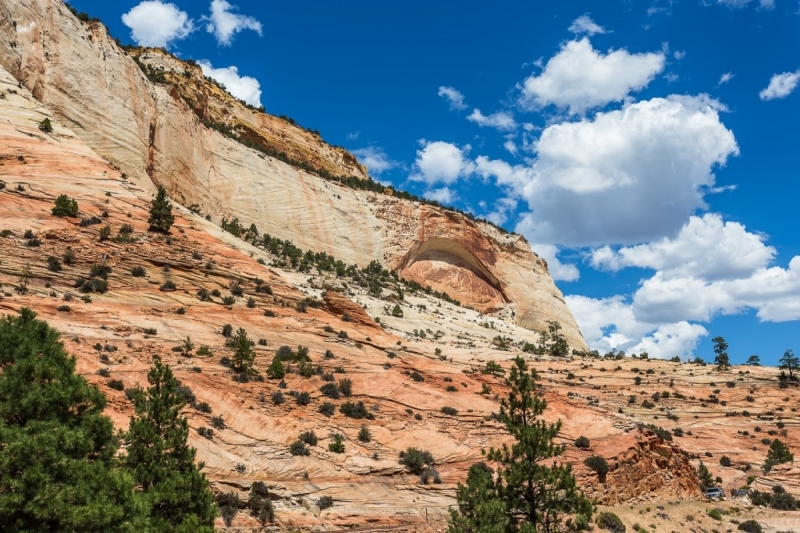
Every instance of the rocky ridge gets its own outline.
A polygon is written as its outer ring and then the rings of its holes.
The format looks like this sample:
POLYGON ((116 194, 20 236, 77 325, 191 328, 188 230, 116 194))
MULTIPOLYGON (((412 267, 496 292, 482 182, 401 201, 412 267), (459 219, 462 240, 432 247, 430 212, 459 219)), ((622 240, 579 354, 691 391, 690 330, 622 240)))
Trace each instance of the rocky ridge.
POLYGON ((34 0, 25 3, 9 2, 0 6, 0 64, 88 145, 146 191, 163 184, 173 199, 212 217, 215 222, 236 217, 246 226, 254 223, 260 231, 289 240, 304 249, 331 254, 340 260, 364 266, 375 259, 405 277, 432 287, 481 312, 510 317, 518 326, 546 332, 548 320, 559 322, 572 349, 587 348, 576 323, 546 267, 522 236, 506 233, 488 224, 474 221, 452 211, 382 193, 347 187, 335 180, 325 179, 245 146, 241 141, 271 147, 306 165, 333 175, 366 178, 366 170, 342 149, 328 146, 315 134, 280 119, 247 108, 202 77, 198 67, 177 60, 156 50, 137 51, 135 60, 109 37, 102 23, 81 23, 59 0, 34 0), (164 82, 151 83, 136 61, 159 73, 164 82), (217 130, 234 131, 236 139, 217 130))

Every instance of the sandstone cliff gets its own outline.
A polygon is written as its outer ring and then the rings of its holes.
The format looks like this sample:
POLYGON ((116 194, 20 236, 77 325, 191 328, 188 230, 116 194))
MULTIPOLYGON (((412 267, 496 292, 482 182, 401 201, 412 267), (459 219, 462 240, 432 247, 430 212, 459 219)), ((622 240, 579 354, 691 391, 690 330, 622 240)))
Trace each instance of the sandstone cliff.
POLYGON ((156 50, 137 51, 137 59, 162 75, 166 83, 151 83, 131 56, 116 45, 101 23, 80 23, 59 0, 32 0, 24 2, 5 2, 0 5, 0 64, 88 145, 147 191, 164 184, 173 199, 211 215, 213 221, 235 217, 247 225, 254 223, 262 231, 292 241, 302 248, 328 253, 346 262, 363 266, 375 259, 406 277, 443 292, 477 310, 503 317, 531 330, 545 331, 549 320, 559 321, 571 348, 586 349, 586 345, 571 314, 547 270, 547 264, 536 256, 524 239, 450 211, 380 193, 353 189, 282 162, 204 125, 204 121, 231 129, 239 139, 283 153, 327 175, 366 178, 366 170, 346 151, 326 145, 319 136, 280 119, 247 108, 202 78, 198 67, 182 63, 156 50))

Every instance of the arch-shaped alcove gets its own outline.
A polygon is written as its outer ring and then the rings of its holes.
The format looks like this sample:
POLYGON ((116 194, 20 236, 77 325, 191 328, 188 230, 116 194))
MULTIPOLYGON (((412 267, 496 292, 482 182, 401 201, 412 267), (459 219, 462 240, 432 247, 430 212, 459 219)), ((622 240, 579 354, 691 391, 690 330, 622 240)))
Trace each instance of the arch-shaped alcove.
POLYGON ((484 312, 490 312, 503 308, 508 301, 503 291, 502 284, 475 255, 458 242, 448 238, 434 237, 416 245, 406 254, 398 271, 403 277, 417 282, 424 286, 430 286, 435 290, 443 292, 467 305, 484 312))

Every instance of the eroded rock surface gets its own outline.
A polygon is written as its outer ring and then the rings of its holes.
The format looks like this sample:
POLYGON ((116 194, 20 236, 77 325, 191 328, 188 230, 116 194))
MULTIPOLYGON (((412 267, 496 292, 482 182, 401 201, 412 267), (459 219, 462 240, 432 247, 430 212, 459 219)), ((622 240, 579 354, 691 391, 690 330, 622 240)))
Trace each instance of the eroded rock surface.
POLYGON ((215 222, 236 217, 246 226, 255 223, 260 231, 291 241, 302 248, 328 253, 350 264, 366 265, 374 259, 481 312, 511 315, 515 323, 529 329, 547 331, 547 320, 559 321, 571 348, 586 349, 586 344, 547 268, 521 236, 505 233, 492 226, 446 210, 385 194, 353 189, 289 165, 228 137, 219 131, 231 131, 245 143, 281 153, 323 175, 367 178, 366 171, 347 151, 327 145, 316 135, 284 120, 249 109, 204 79, 199 68, 148 48, 134 54, 142 64, 160 74, 163 84, 149 81, 131 55, 119 48, 100 23, 80 23, 59 0, 35 0, 3 3, 0 7, 0 63, 88 145, 145 190, 162 184, 176 201, 211 215, 215 222))

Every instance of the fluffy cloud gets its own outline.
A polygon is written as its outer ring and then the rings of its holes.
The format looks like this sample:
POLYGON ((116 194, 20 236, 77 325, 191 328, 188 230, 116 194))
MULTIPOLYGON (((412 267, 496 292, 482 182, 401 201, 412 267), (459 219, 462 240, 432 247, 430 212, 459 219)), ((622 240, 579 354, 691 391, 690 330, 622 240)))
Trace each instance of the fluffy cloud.
POLYGON ((371 173, 377 175, 396 167, 398 163, 390 159, 384 150, 378 147, 367 147, 351 151, 358 158, 359 162, 366 166, 371 173))
POLYGON ((629 104, 619 110, 598 114, 592 119, 547 126, 534 146, 537 157, 531 166, 510 166, 504 162, 477 161, 479 171, 515 188, 527 201, 531 211, 527 216, 528 240, 572 247, 641 243, 676 233, 695 210, 705 206, 703 196, 714 184, 713 167, 724 164, 729 156, 739 153, 733 133, 720 122, 721 104, 707 97, 672 96, 629 104))
POLYGON ((637 319, 630 304, 621 296, 599 299, 572 295, 565 298, 590 348, 605 352, 612 350, 624 350, 630 353, 648 352, 651 357, 662 358, 670 358, 676 355, 686 357, 691 355, 700 339, 709 333, 703 326, 683 321, 665 324, 656 324, 644 322, 637 319))
POLYGON ((584 14, 573 21, 568 30, 576 34, 586 34, 590 36, 596 34, 602 34, 607 33, 605 29, 594 22, 588 14, 584 14))
POLYGON ((473 173, 476 165, 466 157, 470 149, 468 144, 462 149, 453 144, 441 141, 430 142, 421 141, 423 148, 417 151, 417 156, 410 179, 414 181, 421 181, 431 185, 442 183, 446 185, 452 184, 461 178, 466 177, 473 173))
POLYGON ((255 31, 260 35, 262 34, 262 26, 260 22, 252 17, 241 15, 234 12, 236 8, 225 0, 212 0, 210 8, 211 12, 209 17, 205 18, 208 22, 206 26, 207 31, 214 34, 219 44, 224 45, 230 45, 235 34, 247 29, 255 31))
POLYGON ((222 68, 214 68, 209 61, 200 61, 199 63, 204 75, 209 77, 224 85, 231 95, 257 107, 261 106, 260 98, 261 94, 260 84, 257 79, 247 76, 240 76, 237 67, 233 66, 222 68))
POLYGON ((434 189, 426 191, 423 195, 426 199, 436 201, 442 204, 450 204, 458 198, 458 195, 451 189, 447 187, 441 187, 443 188, 434 189))
POLYGON ((467 106, 464 102, 464 95, 454 88, 453 87, 441 86, 438 91, 438 96, 443 97, 448 100, 451 110, 461 110, 466 109, 467 106))
POLYGON ((557 54, 549 60, 540 75, 528 77, 522 84, 520 103, 526 108, 539 108, 552 104, 576 114, 608 103, 621 101, 632 92, 642 90, 659 73, 664 70, 665 58, 664 52, 633 54, 623 49, 610 51, 605 55, 594 50, 588 38, 566 42, 557 54))
POLYGON ((169 47, 172 42, 185 38, 193 31, 194 27, 186 12, 180 10, 175 4, 163 2, 159 0, 148 0, 140 3, 121 16, 122 21, 131 31, 131 37, 139 46, 158 47, 169 47))
POLYGON ((683 319, 707 321, 719 314, 736 314, 748 309, 755 309, 760 320, 778 322, 800 319, 800 256, 792 258, 788 268, 778 267, 760 267, 745 277, 712 281, 696 277, 668 277, 659 272, 649 279, 645 280, 634 295, 633 306, 635 313, 644 320, 667 322, 683 319))
POLYGON ((703 326, 689 322, 707 322, 719 315, 731 315, 754 309, 762 321, 780 322, 800 319, 800 256, 794 257, 787 267, 769 266, 775 255, 774 248, 764 245, 764 236, 747 232, 743 225, 733 222, 724 223, 718 214, 708 214, 701 218, 693 216, 677 237, 616 251, 605 247, 591 255, 593 263, 620 268, 632 266, 657 269, 654 274, 642 282, 630 300, 622 296, 598 299, 570 295, 566 299, 591 347, 600 350, 614 348, 635 351, 647 351, 658 356, 669 357, 689 354, 699 338, 706 334, 703 326))
POLYGON ((469 120, 477 124, 482 127, 491 127, 503 131, 510 131, 516 129, 517 125, 516 122, 511 114, 503 111, 499 111, 487 116, 482 114, 480 110, 476 108, 467 118, 469 120))
POLYGON ((759 94, 760 98, 765 101, 785 97, 792 93, 800 81, 800 70, 793 72, 787 72, 773 75, 767 88, 763 89, 759 94))
POLYGON ((696 276, 708 280, 731 279, 747 275, 757 269, 769 265, 777 251, 772 247, 764 244, 765 236, 748 232, 744 226, 736 222, 724 222, 719 214, 708 213, 701 217, 693 216, 674 239, 665 238, 649 243, 614 251, 608 246, 594 250, 591 255, 591 264, 596 268, 617 271, 627 267, 649 268, 660 271, 663 277, 668 278, 696 276))

